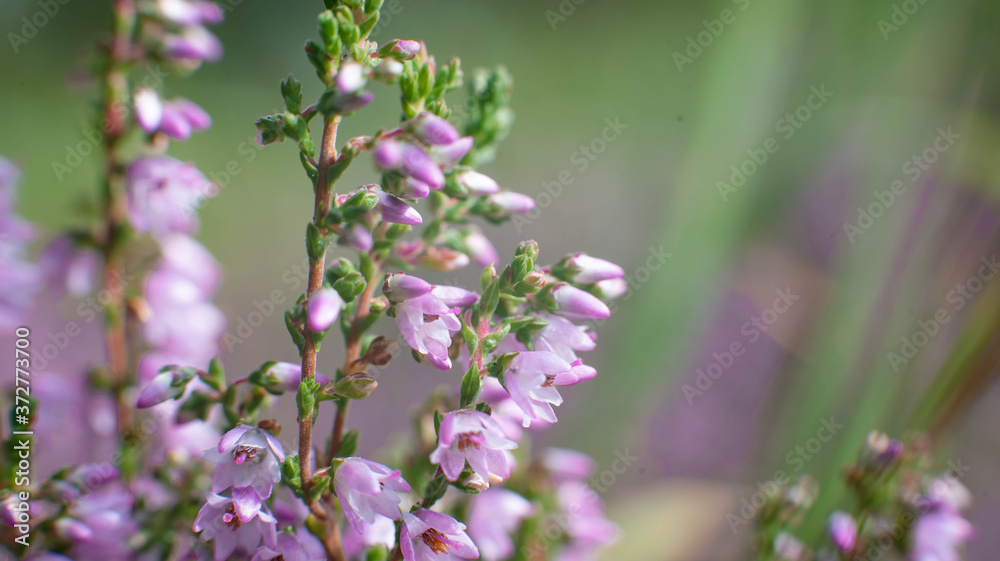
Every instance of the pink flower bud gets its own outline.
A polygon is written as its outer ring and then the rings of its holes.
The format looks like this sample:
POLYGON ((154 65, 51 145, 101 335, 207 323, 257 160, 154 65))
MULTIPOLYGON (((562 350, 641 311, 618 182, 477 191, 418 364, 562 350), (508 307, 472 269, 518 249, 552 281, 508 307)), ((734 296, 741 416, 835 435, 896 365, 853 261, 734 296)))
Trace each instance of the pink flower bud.
POLYGON ((373 158, 377 166, 383 169, 391 170, 401 166, 403 159, 403 146, 398 142, 391 139, 380 141, 373 150, 373 158))
POLYGON ((141 129, 148 134, 155 132, 159 128, 163 113, 163 105, 158 94, 154 90, 147 88, 139 88, 134 95, 134 106, 136 119, 141 129))
POLYGON ((424 280, 414 276, 401 273, 394 273, 386 276, 385 280, 382 287, 383 294, 390 300, 394 302, 401 302, 413 298, 419 297, 431 292, 433 288, 431 284, 424 280))
POLYGON ((494 204, 505 214, 524 214, 531 211, 535 208, 535 202, 530 196, 519 193, 507 191, 494 194, 489 197, 490 202, 494 204))
POLYGON ((445 168, 451 167, 461 161, 471 149, 474 143, 473 137, 468 136, 460 138, 454 142, 447 144, 435 145, 430 148, 429 155, 434 162, 445 168))
POLYGON ((364 69, 362 65, 356 62, 348 62, 342 65, 336 79, 337 88, 340 92, 349 94, 357 91, 363 87, 365 83, 365 79, 363 73, 364 69))
POLYGON ((307 304, 308 327, 315 332, 322 332, 329 328, 337 318, 344 303, 341 297, 335 290, 328 288, 324 288, 311 295, 307 304))
POLYGON ((847 513, 841 511, 837 511, 829 516, 827 527, 831 540, 840 551, 849 552, 854 546, 857 535, 857 525, 854 519, 847 513))
POLYGON ((422 47, 420 42, 412 40, 399 40, 393 48, 392 51, 395 56, 401 60, 409 60, 415 57, 420 52, 422 47))
POLYGON ((427 111, 420 114, 409 123, 411 129, 420 139, 429 144, 434 145, 448 145, 459 140, 459 134, 455 128, 445 119, 427 111))
POLYGON ((495 180, 485 175, 475 171, 469 171, 458 172, 455 177, 456 182, 470 191, 476 194, 484 195, 497 193, 499 190, 499 186, 495 180))
POLYGON ((402 168, 404 173, 427 184, 431 189, 436 190, 441 189, 444 184, 444 176, 437 164, 418 146, 410 144, 405 144, 402 150, 402 168))
POLYGON ((559 314, 572 319, 587 319, 606 318, 610 316, 610 310, 600 299, 585 291, 565 283, 559 283, 552 290, 550 294, 559 314))

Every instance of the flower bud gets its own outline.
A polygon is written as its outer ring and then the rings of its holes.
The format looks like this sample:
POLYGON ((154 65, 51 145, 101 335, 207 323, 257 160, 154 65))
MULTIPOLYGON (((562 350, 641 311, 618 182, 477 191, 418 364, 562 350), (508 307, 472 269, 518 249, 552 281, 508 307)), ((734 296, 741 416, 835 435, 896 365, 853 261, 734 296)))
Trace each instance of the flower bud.
POLYGON ((576 253, 566 258, 552 270, 557 275, 580 284, 587 284, 624 277, 624 270, 617 265, 606 260, 590 256, 584 253, 576 253))
POLYGON ((496 249, 488 238, 482 233, 478 231, 471 231, 465 238, 464 242, 469 255, 477 266, 484 267, 488 265, 497 263, 499 259, 496 249))
POLYGON ((406 177, 403 182, 403 185, 400 192, 400 196, 405 199, 421 199, 427 197, 431 190, 427 184, 411 177, 406 177))
POLYGON ((468 256, 463 253, 448 247, 439 247, 431 246, 426 249, 419 259, 419 264, 432 270, 447 272, 453 271, 464 267, 469 264, 470 260, 468 256))
POLYGON ((345 246, 351 247, 359 251, 369 251, 373 246, 373 240, 372 235, 369 229, 359 224, 355 224, 345 227, 338 239, 338 243, 345 246))
POLYGON ((831 540, 840 551, 849 552, 854 546, 857 535, 857 525, 853 518, 847 513, 840 511, 836 511, 829 516, 827 527, 831 540))
POLYGON ((136 119, 140 127, 145 133, 150 134, 154 132, 159 128, 161 120, 163 116, 163 104, 158 94, 153 90, 149 88, 139 88, 134 95, 134 106, 136 119))
POLYGON ((597 282, 596 285, 601 298, 605 300, 611 300, 619 298, 627 292, 628 288, 627 282, 622 278, 616 278, 597 282))
POLYGON ((373 150, 373 158, 376 165, 380 168, 389 170, 395 169, 401 165, 402 161, 402 145, 396 141, 389 138, 378 143, 373 150))
POLYGON ((94 536, 93 530, 85 524, 73 518, 65 517, 55 521, 55 533, 62 538, 73 542, 82 543, 90 541, 94 536))
POLYGON ((489 177, 478 172, 469 170, 458 173, 455 177, 456 182, 467 189, 471 192, 480 195, 493 194, 499 192, 499 186, 496 181, 489 177))
POLYGON ((405 174, 413 177, 427 184, 431 189, 438 190, 443 187, 445 180, 444 176, 437 164, 418 146, 411 144, 405 144, 402 150, 402 170, 405 174))
POLYGON ((173 366, 167 366, 146 385, 141 392, 136 404, 137 408, 141 409, 148 408, 171 399, 179 397, 184 394, 187 383, 197 375, 196 369, 173 366))
POLYGON ((307 304, 307 311, 308 325, 310 329, 315 332, 321 332, 327 330, 337 318, 344 303, 340 295, 335 290, 328 288, 324 288, 311 295, 307 304))
POLYGON ((422 223, 422 218, 418 212, 401 199, 393 195, 387 193, 377 188, 372 188, 378 197, 378 202, 377 207, 381 213, 383 222, 411 225, 418 225, 422 223))
POLYGON ((414 276, 401 273, 395 273, 391 274, 387 274, 382 287, 383 294, 391 301, 395 302, 399 302, 418 297, 428 293, 433 289, 432 285, 424 280, 414 276))
POLYGON ((429 155, 435 163, 446 168, 453 166, 462 160, 474 145, 474 139, 470 135, 459 139, 452 143, 432 146, 429 150, 429 155))
POLYGON ((409 128, 418 138, 427 143, 433 145, 447 145, 456 142, 460 137, 459 133, 447 120, 432 113, 425 111, 420 114, 407 124, 409 128))
POLYGON ((301 365, 287 362, 267 362, 249 376, 250 382, 261 386, 270 392, 277 394, 296 391, 301 381, 301 365))
POLYGON ((610 316, 610 310, 601 300, 589 293, 566 283, 559 283, 552 289, 550 296, 557 310, 560 314, 572 319, 587 319, 606 318, 610 316))
POLYGON ((358 400, 367 398, 378 386, 375 380, 365 373, 355 373, 347 376, 336 382, 331 391, 338 395, 358 400))
POLYGON ((529 212, 535 208, 535 201, 530 197, 520 193, 508 191, 494 194, 489 197, 489 201, 495 205, 503 215, 522 214, 529 212))
POLYGON ((774 551, 779 558, 785 561, 798 561, 802 558, 804 547, 802 543, 789 533, 785 531, 781 531, 775 537, 773 543, 774 551))
POLYGON ((392 55, 399 60, 412 60, 421 50, 421 42, 410 40, 400 40, 393 46, 392 55))
POLYGON ((388 82, 393 82, 402 74, 404 67, 402 63, 394 59, 384 59, 374 70, 373 74, 378 79, 388 82))
POLYGON ((342 65, 336 79, 337 89, 341 92, 347 94, 353 94, 364 86, 365 80, 363 73, 364 69, 362 65, 356 62, 348 62, 342 65))
POLYGON ((390 339, 383 336, 377 336, 369 345, 363 357, 364 362, 377 366, 383 366, 391 361, 398 347, 398 342, 394 339, 390 339))

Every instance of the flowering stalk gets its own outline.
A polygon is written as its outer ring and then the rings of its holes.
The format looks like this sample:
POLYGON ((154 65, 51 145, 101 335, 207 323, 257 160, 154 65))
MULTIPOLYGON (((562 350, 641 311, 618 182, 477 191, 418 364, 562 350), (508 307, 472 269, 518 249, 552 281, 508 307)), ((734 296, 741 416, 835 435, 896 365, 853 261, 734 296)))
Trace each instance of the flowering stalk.
POLYGON ((104 80, 103 118, 106 124, 106 133, 104 137, 105 165, 104 217, 105 229, 102 247, 104 258, 103 289, 107 295, 105 340, 108 358, 108 373, 113 383, 117 404, 118 432, 123 435, 131 424, 131 407, 124 401, 124 392, 128 383, 128 353, 126 335, 126 320, 125 291, 120 280, 122 268, 121 254, 128 217, 123 164, 118 154, 118 145, 126 130, 127 113, 120 110, 129 102, 128 70, 133 48, 132 41, 136 20, 135 0, 115 0, 113 16, 113 36, 107 56, 104 80))

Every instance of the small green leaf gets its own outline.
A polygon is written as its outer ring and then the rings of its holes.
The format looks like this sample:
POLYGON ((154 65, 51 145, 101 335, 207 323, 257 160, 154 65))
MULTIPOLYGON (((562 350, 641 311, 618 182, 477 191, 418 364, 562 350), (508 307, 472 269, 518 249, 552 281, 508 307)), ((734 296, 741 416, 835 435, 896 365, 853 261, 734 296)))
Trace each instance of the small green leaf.
POLYGON ((421 507, 425 509, 429 509, 446 493, 448 486, 448 482, 444 475, 439 475, 430 481, 425 488, 424 496, 421 507))
POLYGON ((337 457, 352 457, 356 452, 358 445, 360 434, 359 429, 353 429, 344 433, 337 452, 337 457))
POLYGON ((472 362, 469 369, 463 377, 461 384, 460 407, 464 408, 467 407, 475 402, 481 390, 481 378, 476 363, 472 362))

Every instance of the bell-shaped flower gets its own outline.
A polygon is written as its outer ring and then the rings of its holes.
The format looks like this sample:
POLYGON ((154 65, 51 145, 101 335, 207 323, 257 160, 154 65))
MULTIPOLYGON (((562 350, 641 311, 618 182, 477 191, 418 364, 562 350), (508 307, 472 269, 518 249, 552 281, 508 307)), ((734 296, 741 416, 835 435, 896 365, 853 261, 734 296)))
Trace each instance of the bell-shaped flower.
POLYGON ((273 484, 281 480, 280 465, 284 460, 284 452, 280 442, 266 431, 244 425, 240 425, 223 435, 216 449, 205 450, 204 458, 217 463, 212 482, 212 492, 219 493, 232 486, 232 500, 241 523, 246 523, 253 519, 260 511, 263 501, 271 495, 273 484))
POLYGON ((424 295, 430 293, 434 287, 429 283, 421 278, 403 273, 393 273, 386 275, 382 288, 383 293, 390 301, 399 302, 424 295))
POLYGON ((447 414, 441 422, 437 448, 430 454, 430 461, 440 466, 449 481, 457 481, 467 462, 474 472, 488 484, 493 476, 502 480, 510 476, 510 467, 503 451, 517 448, 517 444, 506 437, 500 425, 487 414, 474 410, 461 409, 447 414))
POLYGON ((571 279, 574 283, 587 284, 624 277, 624 270, 617 265, 606 260, 590 256, 584 253, 576 253, 566 258, 557 268, 566 275, 562 278, 571 279))
POLYGON ((237 513, 237 507, 233 499, 213 493, 206 498, 206 502, 200 510, 194 523, 193 530, 201 533, 201 539, 205 541, 214 540, 214 561, 226 561, 235 553, 245 556, 249 556, 255 553, 262 541, 265 546, 273 549, 277 547, 276 520, 265 507, 252 520, 243 521, 237 513))
POLYGON ((452 367, 449 352, 453 334, 461 330, 461 324, 456 314, 460 311, 458 308, 449 306, 434 294, 430 293, 422 296, 405 300, 397 304, 395 310, 395 319, 401 334, 406 342, 432 365, 446 371, 452 367))
POLYGON ((453 561, 457 559, 476 559, 480 556, 478 549, 466 533, 466 526, 450 516, 425 509, 420 509, 416 513, 404 513, 400 537, 400 547, 405 561, 453 561))
MULTIPOLYGON (((579 326, 562 317, 552 314, 540 313, 539 317, 547 322, 546 326, 534 333, 532 340, 534 349, 538 351, 547 351, 555 354, 570 364, 573 372, 578 382, 588 380, 596 376, 596 370, 589 366, 582 364, 575 351, 586 351, 593 350, 596 345, 586 326, 579 326)), ((571 385, 568 383, 560 385, 571 385)))
POLYGON ((455 175, 455 181, 460 185, 464 187, 474 194, 481 195, 493 194, 499 192, 499 186, 495 180, 481 173, 470 170, 460 172, 455 175))
POLYGON ((173 23, 184 26, 189 26, 220 23, 224 17, 224 12, 221 6, 213 2, 204 0, 157 0, 156 4, 158 13, 164 18, 173 23))
POLYGON ((509 558, 514 552, 514 544, 511 536, 523 520, 532 514, 534 509, 531 502, 509 489, 493 488, 481 493, 473 498, 468 520, 468 533, 478 547, 482 559, 486 561, 499 561, 509 558))
POLYGON ((428 144, 435 145, 447 145, 455 142, 459 140, 460 136, 456 129, 447 120, 432 113, 424 111, 405 124, 419 138, 428 144))
POLYGON ((172 232, 190 233, 197 227, 197 221, 194 212, 204 199, 212 195, 214 187, 197 168, 190 164, 165 156, 152 156, 139 159, 130 166, 128 172, 129 216, 132 225, 137 231, 163 235, 172 232))
POLYGON ((540 420, 552 423, 558 421, 551 406, 562 404, 562 398, 555 386, 573 384, 580 381, 570 364, 553 353, 544 351, 520 352, 511 362, 509 367, 503 378, 504 385, 514 401, 523 412, 523 427, 529 427, 533 421, 540 420))
POLYGON ((402 501, 397 492, 411 492, 411 487, 402 477, 400 472, 378 463, 363 458, 349 457, 337 466, 334 478, 334 486, 345 516, 354 532, 362 535, 365 531, 365 526, 374 524, 381 518, 392 520, 400 520, 399 505, 402 501))

